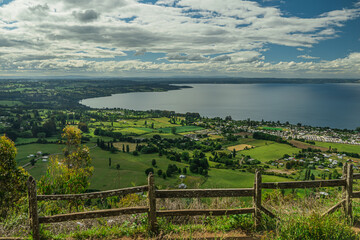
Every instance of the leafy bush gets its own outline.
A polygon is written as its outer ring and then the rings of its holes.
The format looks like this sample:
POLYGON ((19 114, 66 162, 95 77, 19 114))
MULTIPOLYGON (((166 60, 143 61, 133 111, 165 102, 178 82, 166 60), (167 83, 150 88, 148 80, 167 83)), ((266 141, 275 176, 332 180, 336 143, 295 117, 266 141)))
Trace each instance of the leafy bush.
POLYGON ((14 142, 5 136, 1 136, 0 139, 0 218, 5 217, 10 209, 15 206, 18 201, 22 198, 26 196, 26 181, 29 175, 23 168, 17 166, 15 159, 17 152, 14 142))

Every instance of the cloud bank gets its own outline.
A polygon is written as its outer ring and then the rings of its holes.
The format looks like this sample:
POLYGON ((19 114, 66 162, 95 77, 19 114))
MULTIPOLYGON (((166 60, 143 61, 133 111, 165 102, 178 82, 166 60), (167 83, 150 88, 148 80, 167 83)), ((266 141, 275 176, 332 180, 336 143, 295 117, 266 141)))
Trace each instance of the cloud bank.
POLYGON ((264 55, 269 44, 293 47, 301 51, 313 47, 320 42, 338 37, 337 28, 342 27, 347 21, 360 17, 358 2, 353 9, 344 9, 327 12, 312 18, 288 17, 276 7, 263 7, 257 2, 237 0, 159 0, 154 3, 145 3, 141 1, 129 0, 14 0, 0 7, 0 70, 3 75, 52 74, 66 74, 71 73, 125 76, 141 74, 166 75, 182 74, 187 75, 223 75, 236 76, 249 75, 258 76, 277 75, 296 76, 303 73, 313 76, 340 76, 355 77, 360 76, 360 52, 349 53, 347 57, 329 61, 312 61, 319 58, 305 54, 299 55, 294 61, 267 62, 264 55), (149 53, 165 56, 151 59, 144 57, 149 53))

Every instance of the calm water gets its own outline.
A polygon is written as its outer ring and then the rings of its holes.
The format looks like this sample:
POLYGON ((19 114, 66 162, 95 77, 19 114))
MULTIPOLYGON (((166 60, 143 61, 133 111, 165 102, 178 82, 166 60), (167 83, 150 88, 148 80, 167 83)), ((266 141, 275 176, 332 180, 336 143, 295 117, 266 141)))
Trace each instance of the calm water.
POLYGON ((315 126, 327 126, 335 128, 343 128, 354 129, 360 126, 360 84, 188 84, 194 88, 165 92, 149 92, 118 94, 106 97, 87 99, 81 101, 82 104, 95 108, 124 108, 138 110, 148 110, 152 109, 169 110, 181 113, 192 112, 199 112, 202 116, 215 117, 224 117, 230 115, 234 119, 240 120, 249 118, 255 120, 268 120, 295 123, 300 123, 315 126))

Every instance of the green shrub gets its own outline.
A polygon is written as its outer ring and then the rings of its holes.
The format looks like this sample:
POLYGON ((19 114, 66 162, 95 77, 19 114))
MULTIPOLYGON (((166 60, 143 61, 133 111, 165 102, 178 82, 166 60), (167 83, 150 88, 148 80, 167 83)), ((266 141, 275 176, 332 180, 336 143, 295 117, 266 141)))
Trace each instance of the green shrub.
POLYGON ((360 239, 346 222, 344 218, 339 218, 332 215, 327 216, 323 217, 317 214, 313 214, 309 216, 297 216, 299 215, 292 216, 287 219, 282 219, 276 231, 272 237, 274 239, 282 240, 283 239, 298 239, 304 240, 308 239, 315 240, 320 240, 325 239, 330 240, 334 239, 339 240, 350 240, 360 239))

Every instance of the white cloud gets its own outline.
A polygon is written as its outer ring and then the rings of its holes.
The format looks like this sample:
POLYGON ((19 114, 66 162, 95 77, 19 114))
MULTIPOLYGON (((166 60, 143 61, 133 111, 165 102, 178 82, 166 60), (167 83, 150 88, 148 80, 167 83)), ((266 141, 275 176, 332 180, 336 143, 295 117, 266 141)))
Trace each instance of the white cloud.
MULTIPOLYGON (((4 71, 53 71, 75 71, 96 72, 109 70, 109 72, 124 71, 179 71, 183 72, 212 71, 227 73, 240 73, 245 71, 264 72, 277 71, 279 67, 295 69, 306 66, 299 63, 282 63, 274 64, 266 63, 262 53, 267 44, 276 44, 295 47, 301 52, 306 47, 311 47, 323 40, 337 37, 336 27, 342 26, 346 21, 359 17, 359 9, 345 9, 328 12, 313 18, 286 17, 277 7, 263 7, 257 2, 237 0, 160 0, 155 4, 148 4, 133 0, 14 0, 8 4, 0 6, 0 68, 4 71), (141 56, 146 52, 164 54, 170 63, 162 63, 134 61, 107 61, 116 56, 126 56, 126 51, 135 51, 135 56, 141 56), (107 62, 100 62, 105 57, 107 62), (211 58, 207 56, 218 56, 211 58)), ((302 55, 298 58, 315 59, 307 55, 302 55)), ((311 67, 320 66, 325 67, 323 63, 315 63, 311 67)), ((354 62, 350 57, 344 61, 354 62)))
POLYGON ((297 58, 310 59, 319 59, 319 57, 315 57, 308 55, 301 55, 297 56, 297 58))
POLYGON ((177 61, 182 62, 187 61, 196 62, 205 61, 209 59, 208 57, 205 57, 199 54, 192 54, 188 55, 175 53, 170 53, 172 54, 168 54, 168 56, 164 59, 167 59, 169 61, 177 61))
POLYGON ((311 77, 350 77, 359 76, 360 72, 360 53, 350 53, 347 57, 336 59, 332 61, 308 62, 294 62, 294 61, 274 63, 266 63, 261 59, 253 61, 240 61, 229 64, 224 64, 224 61, 231 61, 229 54, 221 61, 185 62, 176 62, 168 64, 162 63, 145 62, 137 60, 119 61, 110 61, 78 60, 59 61, 54 59, 31 60, 19 62, 10 62, 6 65, 1 65, 0 70, 6 70, 10 69, 19 71, 34 72, 45 69, 50 72, 57 73, 70 73, 68 74, 79 73, 97 75, 107 74, 117 76, 121 73, 121 76, 137 76, 142 74, 146 76, 153 73, 160 74, 175 74, 194 75, 200 72, 204 75, 214 76, 226 74, 230 76, 261 76, 305 77, 304 75, 311 77))
POLYGON ((218 56, 213 58, 212 61, 217 62, 222 62, 226 61, 232 64, 247 63, 251 63, 256 61, 263 60, 266 58, 259 53, 260 52, 252 51, 241 51, 243 52, 238 52, 230 54, 226 54, 218 56))

